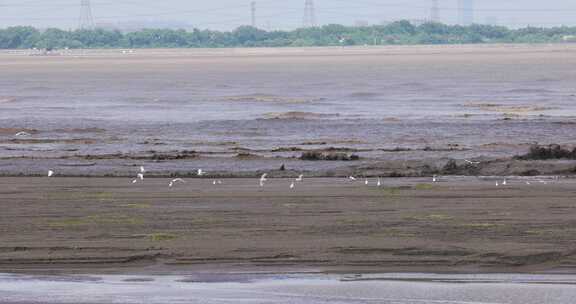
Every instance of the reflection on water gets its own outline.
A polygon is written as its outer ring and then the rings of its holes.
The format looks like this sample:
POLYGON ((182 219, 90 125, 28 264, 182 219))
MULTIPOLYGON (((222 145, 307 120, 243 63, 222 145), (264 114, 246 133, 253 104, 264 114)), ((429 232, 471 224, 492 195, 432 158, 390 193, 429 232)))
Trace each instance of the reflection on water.
POLYGON ((296 276, 220 275, 174 276, 75 276, 69 277, 16 275, 0 274, 0 303, 185 303, 358 303, 419 304, 492 304, 496 303, 517 304, 571 304, 576 298, 576 276, 562 275, 516 275, 504 274, 446 275, 424 274, 398 274, 351 276, 322 276, 318 275, 296 276))

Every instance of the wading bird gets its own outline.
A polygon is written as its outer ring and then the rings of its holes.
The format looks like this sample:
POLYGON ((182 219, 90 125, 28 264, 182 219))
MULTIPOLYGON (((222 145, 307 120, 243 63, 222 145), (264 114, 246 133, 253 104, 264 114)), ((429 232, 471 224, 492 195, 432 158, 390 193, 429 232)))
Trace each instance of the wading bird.
POLYGON ((171 188, 177 183, 185 183, 185 181, 184 180, 180 178, 175 178, 177 179, 173 179, 169 184, 170 189, 171 188))
POLYGON ((134 184, 138 182, 138 180, 144 180, 144 174, 142 173, 138 173, 136 179, 135 179, 131 182, 134 184))
POLYGON ((206 174, 202 169, 198 169, 197 172, 197 176, 202 176, 206 174))
POLYGON ((297 182, 302 182, 303 180, 304 175, 301 174, 297 179, 294 180, 297 182))
POLYGON ((26 137, 31 136, 31 134, 27 132, 22 131, 17 133, 13 136, 18 137, 26 137))
POLYGON ((259 181, 260 187, 263 187, 265 182, 267 181, 267 175, 269 174, 265 173, 263 174, 261 175, 263 176, 261 176, 259 181))
POLYGON ((48 174, 47 175, 48 177, 52 177, 54 175, 54 171, 50 170, 48 170, 48 174))
POLYGON ((477 165, 481 163, 477 161, 472 161, 465 159, 465 162, 472 165, 477 165))
POLYGON ((293 181, 290 186, 290 189, 294 189, 295 188, 295 184, 293 181))
POLYGON ((380 187, 382 183, 381 184, 381 180, 378 176, 377 185, 379 187, 380 187))

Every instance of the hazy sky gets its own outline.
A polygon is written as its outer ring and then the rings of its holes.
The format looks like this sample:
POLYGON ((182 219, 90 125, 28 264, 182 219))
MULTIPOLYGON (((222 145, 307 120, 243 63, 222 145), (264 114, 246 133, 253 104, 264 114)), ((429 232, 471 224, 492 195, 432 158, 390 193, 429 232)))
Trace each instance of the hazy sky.
MULTIPOLYGON (((225 30, 250 23, 250 0, 91 0, 94 19, 98 24, 123 23, 172 24, 193 27, 225 30)), ((475 22, 480 23, 495 23, 514 26, 536 25, 540 26, 567 25, 576 25, 576 0, 475 0, 476 15, 475 22)), ((358 22, 378 23, 401 19, 420 19, 429 18, 432 0, 314 0, 318 23, 323 24, 331 23, 354 24, 358 22)), ((21 25, 32 25, 40 27, 49 27, 74 28, 78 26, 80 10, 80 0, 0 0, 0 26, 21 25)), ((257 4, 257 23, 259 27, 270 29, 293 29, 302 25, 304 0, 254 0, 257 4)), ((440 0, 440 14, 443 22, 452 23, 457 22, 457 0, 440 0)))

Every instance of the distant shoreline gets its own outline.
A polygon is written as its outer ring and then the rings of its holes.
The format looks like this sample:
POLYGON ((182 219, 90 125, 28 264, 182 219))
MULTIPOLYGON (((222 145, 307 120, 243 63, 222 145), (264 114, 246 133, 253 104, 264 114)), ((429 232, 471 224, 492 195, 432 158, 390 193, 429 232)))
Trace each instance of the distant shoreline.
MULTIPOLYGON (((568 43, 534 43, 496 44, 487 43, 483 44, 408 45, 364 46, 348 46, 344 47, 334 46, 302 47, 258 47, 208 48, 127 48, 123 47, 113 48, 63 49, 56 49, 52 51, 52 55, 64 56, 68 55, 97 56, 121 56, 125 57, 156 56, 236 56, 293 56, 297 55, 318 56, 324 56, 329 55, 333 56, 344 55, 419 55, 432 54, 436 51, 442 51, 439 55, 444 53, 467 54, 471 52, 483 51, 492 54, 500 54, 503 50, 507 53, 512 50, 520 52, 576 51, 576 44, 568 43), (123 52, 132 49, 132 53, 123 52)), ((0 56, 19 55, 43 55, 42 50, 20 49, 0 49, 0 56)), ((46 55, 40 57, 50 57, 46 55)))

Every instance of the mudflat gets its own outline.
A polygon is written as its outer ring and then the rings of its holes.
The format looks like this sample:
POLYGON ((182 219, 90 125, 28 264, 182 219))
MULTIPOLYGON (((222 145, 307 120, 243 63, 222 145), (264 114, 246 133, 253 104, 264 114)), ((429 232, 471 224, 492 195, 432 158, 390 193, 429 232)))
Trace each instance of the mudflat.
POLYGON ((281 272, 286 271, 351 272, 423 271, 436 272, 574 272, 576 257, 573 244, 576 230, 574 195, 576 181, 569 179, 533 178, 508 180, 506 185, 495 186, 496 179, 467 177, 444 177, 435 184, 427 178, 405 178, 383 179, 383 186, 377 188, 375 179, 353 181, 341 178, 306 178, 293 189, 288 188, 293 179, 271 179, 261 188, 256 178, 223 179, 221 184, 213 185, 212 178, 190 179, 169 189, 169 178, 148 178, 134 185, 127 178, 3 177, 0 181, 1 212, 0 217, 0 271, 19 272, 51 271, 75 273, 111 273, 148 272, 167 273, 204 270, 228 272, 238 270, 281 272))

